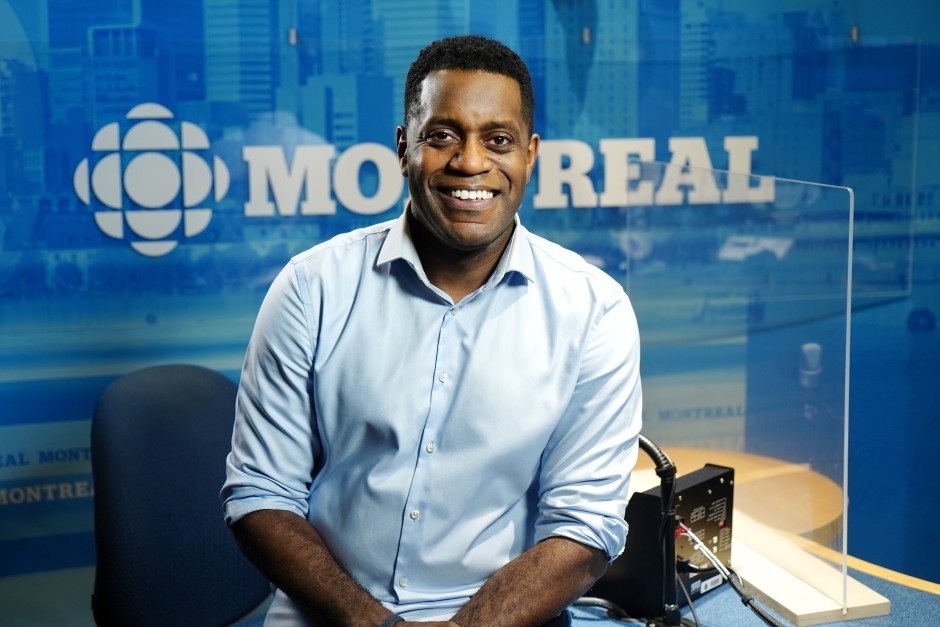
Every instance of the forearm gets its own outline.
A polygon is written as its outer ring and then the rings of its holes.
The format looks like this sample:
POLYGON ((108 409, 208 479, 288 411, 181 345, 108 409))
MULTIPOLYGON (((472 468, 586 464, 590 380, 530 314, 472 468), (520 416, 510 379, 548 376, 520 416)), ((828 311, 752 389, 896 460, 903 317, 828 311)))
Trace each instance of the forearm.
POLYGON ((248 514, 233 525, 232 530, 237 542, 244 553, 275 585, 286 593, 302 610, 325 624, 376 627, 391 613, 352 578, 337 562, 315 528, 304 519, 290 511, 262 510, 248 514))
POLYGON ((605 572, 608 562, 607 557, 603 552, 565 538, 553 537, 541 542, 510 562, 493 575, 453 618, 453 622, 463 627, 475 625, 525 627, 538 627, 557 615, 583 594, 605 572))

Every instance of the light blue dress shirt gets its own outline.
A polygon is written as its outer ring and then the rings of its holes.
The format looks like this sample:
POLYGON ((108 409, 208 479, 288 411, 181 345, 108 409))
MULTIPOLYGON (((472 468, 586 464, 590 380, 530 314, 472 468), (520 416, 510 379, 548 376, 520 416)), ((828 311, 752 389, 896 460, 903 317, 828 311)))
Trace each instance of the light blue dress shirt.
MULTIPOLYGON (((620 285, 577 255, 530 233, 518 221, 509 247, 486 284, 457 303, 429 283, 412 242, 405 213, 399 219, 335 237, 293 258, 273 283, 258 315, 241 378, 234 435, 222 497, 228 523, 258 509, 288 510, 308 519, 346 570, 387 607, 412 620, 449 619, 498 568, 542 539, 559 535, 605 551, 611 560, 622 552, 627 530, 622 517, 641 424, 638 328, 632 308, 620 285)), ((269 624, 303 624, 287 596, 278 592, 268 617, 269 624)))

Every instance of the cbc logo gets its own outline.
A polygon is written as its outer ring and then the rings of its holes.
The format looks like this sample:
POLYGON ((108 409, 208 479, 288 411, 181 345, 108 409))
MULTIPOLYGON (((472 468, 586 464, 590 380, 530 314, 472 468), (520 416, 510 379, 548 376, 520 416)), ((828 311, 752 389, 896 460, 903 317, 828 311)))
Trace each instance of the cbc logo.
POLYGON ((91 146, 92 152, 101 154, 90 163, 88 157, 79 163, 73 175, 73 189, 84 204, 92 207, 92 193, 96 200, 94 218, 99 230, 112 238, 128 241, 135 251, 149 257, 163 256, 173 250, 182 238, 194 237, 204 231, 211 220, 213 210, 202 205, 211 193, 217 203, 226 194, 230 182, 229 171, 221 159, 212 155, 212 166, 196 152, 210 150, 210 142, 204 131, 193 123, 181 121, 176 130, 165 121, 174 119, 173 113, 160 104, 146 103, 135 106, 125 116, 131 123, 122 139, 120 122, 108 123, 96 133, 91 146))

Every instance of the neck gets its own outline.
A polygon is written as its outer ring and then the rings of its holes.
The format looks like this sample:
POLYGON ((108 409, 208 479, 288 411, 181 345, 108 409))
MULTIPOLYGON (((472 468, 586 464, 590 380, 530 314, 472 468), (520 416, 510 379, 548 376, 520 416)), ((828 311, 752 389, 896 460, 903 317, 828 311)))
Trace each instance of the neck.
POLYGON ((498 264, 510 240, 513 229, 508 231, 505 237, 501 237, 484 248, 464 251, 451 248, 441 244, 418 220, 408 217, 411 236, 425 272, 430 283, 447 293, 455 303, 482 286, 489 278, 498 264))

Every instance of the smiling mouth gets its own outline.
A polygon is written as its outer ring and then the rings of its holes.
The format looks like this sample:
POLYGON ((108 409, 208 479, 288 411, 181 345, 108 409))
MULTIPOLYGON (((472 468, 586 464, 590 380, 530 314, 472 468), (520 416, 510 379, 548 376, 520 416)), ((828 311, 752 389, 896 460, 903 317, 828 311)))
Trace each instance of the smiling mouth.
POLYGON ((492 190, 478 190, 458 189, 454 189, 449 192, 450 197, 462 200, 488 200, 493 198, 495 194, 492 190))

